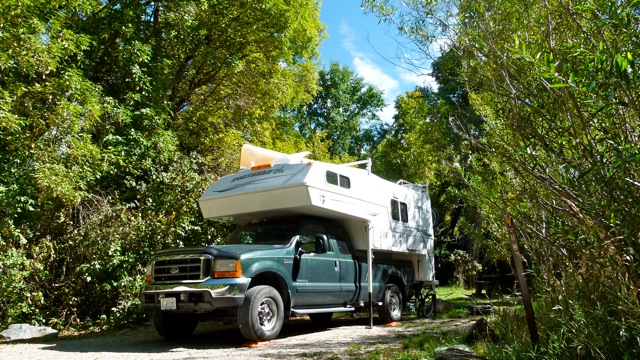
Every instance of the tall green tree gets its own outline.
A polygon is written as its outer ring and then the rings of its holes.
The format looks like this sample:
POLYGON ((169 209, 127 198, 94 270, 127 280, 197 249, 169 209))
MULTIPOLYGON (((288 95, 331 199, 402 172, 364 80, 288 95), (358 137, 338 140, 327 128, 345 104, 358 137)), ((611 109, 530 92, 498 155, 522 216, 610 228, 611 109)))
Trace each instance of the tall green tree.
POLYGON ((640 330, 637 290, 639 286, 638 267, 638 185, 639 169, 637 141, 640 130, 638 122, 638 45, 640 20, 637 1, 524 2, 520 1, 487 2, 462 0, 453 2, 427 1, 406 1, 401 4, 379 1, 367 1, 368 6, 398 25, 399 29, 426 49, 438 39, 446 38, 462 59, 460 80, 470 91, 469 101, 485 121, 483 138, 473 143, 484 151, 471 159, 478 167, 466 176, 491 229, 499 238, 506 239, 503 222, 507 214, 516 218, 534 276, 545 344, 550 358, 633 358, 640 355, 637 334, 640 330))
MULTIPOLYGON (((473 199, 467 199, 467 185, 460 174, 471 171, 474 165, 470 160, 476 150, 466 136, 482 137, 481 119, 473 110, 469 102, 467 89, 458 81, 460 57, 454 52, 447 52, 433 63, 432 75, 436 80, 438 89, 420 88, 397 97, 395 106, 397 111, 394 122, 375 152, 374 171, 385 178, 397 180, 402 179, 417 183, 426 183, 429 187, 434 218, 434 228, 436 235, 436 258, 438 262, 438 279, 444 283, 452 280, 454 274, 453 263, 449 260, 455 250, 470 254, 469 258, 486 265, 491 258, 484 243, 487 239, 481 230, 482 222, 473 199)), ((473 273, 464 273, 468 281, 473 278, 473 273)))
POLYGON ((202 220, 196 201, 213 176, 236 169, 239 146, 245 141, 268 142, 278 107, 308 102, 315 88, 317 47, 324 31, 318 17, 318 3, 312 0, 280 1, 76 1, 8 0, 0 3, 0 224, 0 327, 14 321, 47 322, 60 327, 99 320, 115 321, 129 318, 139 310, 138 301, 145 261, 154 250, 165 246, 214 242, 226 229, 222 226, 202 220))
POLYGON ((297 129, 308 142, 312 143, 319 140, 328 142, 328 156, 335 158, 346 156, 356 158, 361 158, 384 132, 385 125, 379 118, 377 114, 385 105, 382 96, 382 92, 366 82, 346 66, 342 66, 337 62, 331 62, 329 68, 320 70, 318 78, 318 91, 309 103, 289 111, 295 120, 297 129))

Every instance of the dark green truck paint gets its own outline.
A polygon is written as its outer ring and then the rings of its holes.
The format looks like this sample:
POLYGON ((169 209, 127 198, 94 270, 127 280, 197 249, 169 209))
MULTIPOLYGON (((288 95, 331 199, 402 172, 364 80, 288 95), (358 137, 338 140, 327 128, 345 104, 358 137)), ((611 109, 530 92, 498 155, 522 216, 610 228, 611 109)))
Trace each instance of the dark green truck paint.
MULTIPOLYGON (((308 314, 313 321, 329 321, 333 312, 356 311, 368 307, 368 285, 366 255, 353 252, 350 240, 343 229, 332 220, 314 217, 290 217, 248 225, 235 231, 223 243, 229 244, 212 247, 180 248, 161 251, 155 254, 148 267, 151 278, 144 290, 143 304, 154 311, 154 322, 159 333, 168 338, 176 338, 189 335, 200 320, 214 320, 239 323, 243 335, 250 340, 268 340, 277 336, 283 321, 293 314, 308 314), (239 259, 243 277, 214 279, 210 276, 215 260, 239 259), (161 298, 175 298, 175 309, 160 310, 161 298)), ((411 295, 414 276, 410 263, 388 262, 375 258, 373 266, 373 299, 383 320, 394 321, 411 295)))

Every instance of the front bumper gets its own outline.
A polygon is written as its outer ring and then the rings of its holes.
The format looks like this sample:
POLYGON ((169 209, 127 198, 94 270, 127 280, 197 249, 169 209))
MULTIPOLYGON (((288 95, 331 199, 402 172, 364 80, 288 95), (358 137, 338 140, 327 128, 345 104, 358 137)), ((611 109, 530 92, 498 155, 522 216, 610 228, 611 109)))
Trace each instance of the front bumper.
POLYGON ((161 298, 165 298, 172 297, 176 299, 176 309, 171 311, 177 312, 200 313, 210 312, 218 309, 239 307, 244 302, 244 295, 249 285, 251 278, 235 278, 233 279, 209 279, 199 283, 167 284, 150 284, 146 286, 142 297, 143 305, 148 308, 155 308, 160 309, 161 305, 161 298))

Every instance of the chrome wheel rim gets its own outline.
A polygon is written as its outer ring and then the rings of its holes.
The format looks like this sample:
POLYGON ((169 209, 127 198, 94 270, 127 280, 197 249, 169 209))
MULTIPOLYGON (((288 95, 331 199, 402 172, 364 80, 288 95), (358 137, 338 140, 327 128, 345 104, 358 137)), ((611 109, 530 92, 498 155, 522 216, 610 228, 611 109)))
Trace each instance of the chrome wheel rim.
POLYGON ((395 316, 399 315, 401 312, 400 303, 400 299, 397 293, 391 293, 389 297, 389 309, 391 314, 395 316))
POLYGON ((261 328, 265 330, 269 330, 273 328, 276 322, 277 312, 277 307, 275 301, 269 298, 265 298, 260 304, 258 311, 258 322, 261 328))

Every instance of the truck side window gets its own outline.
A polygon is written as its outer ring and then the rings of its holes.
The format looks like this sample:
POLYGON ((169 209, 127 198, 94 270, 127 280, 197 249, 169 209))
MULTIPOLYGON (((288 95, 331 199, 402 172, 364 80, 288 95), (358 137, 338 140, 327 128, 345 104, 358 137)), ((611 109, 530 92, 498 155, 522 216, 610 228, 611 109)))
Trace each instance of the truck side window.
MULTIPOLYGON (((326 228, 320 224, 308 223, 302 227, 299 236, 302 241, 307 244, 302 245, 302 249, 310 252, 315 250, 315 243, 314 245, 315 236, 319 234, 327 234, 326 228)), ((329 243, 329 247, 328 252, 333 252, 333 249, 331 247, 331 243, 329 243)))
POLYGON ((351 253, 347 244, 344 240, 337 238, 336 237, 336 241, 338 248, 339 253, 342 254, 350 255, 351 253))

